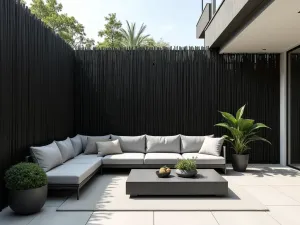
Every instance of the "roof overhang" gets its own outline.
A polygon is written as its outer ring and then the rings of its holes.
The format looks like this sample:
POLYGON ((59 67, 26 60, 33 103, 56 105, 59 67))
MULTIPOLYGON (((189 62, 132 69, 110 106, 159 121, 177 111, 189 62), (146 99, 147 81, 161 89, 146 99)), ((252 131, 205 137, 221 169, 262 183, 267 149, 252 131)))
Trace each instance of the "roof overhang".
POLYGON ((220 48, 220 53, 281 53, 289 50, 300 44, 300 0, 274 0, 271 4, 267 6, 259 13, 247 23, 224 45, 220 48))

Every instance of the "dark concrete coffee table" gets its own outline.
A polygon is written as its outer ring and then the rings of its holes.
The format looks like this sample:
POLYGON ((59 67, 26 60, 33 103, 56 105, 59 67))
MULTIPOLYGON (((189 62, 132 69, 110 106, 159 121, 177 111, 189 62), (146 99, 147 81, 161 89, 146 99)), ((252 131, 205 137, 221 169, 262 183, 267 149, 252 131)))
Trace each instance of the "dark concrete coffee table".
POLYGON ((190 195, 195 195, 224 196, 228 194, 228 182, 213 169, 202 169, 198 170, 198 175, 193 178, 181 178, 177 176, 173 168, 169 178, 158 178, 156 174, 157 170, 153 169, 132 169, 130 173, 126 182, 126 194, 131 196, 150 195, 179 195, 183 196, 190 195))

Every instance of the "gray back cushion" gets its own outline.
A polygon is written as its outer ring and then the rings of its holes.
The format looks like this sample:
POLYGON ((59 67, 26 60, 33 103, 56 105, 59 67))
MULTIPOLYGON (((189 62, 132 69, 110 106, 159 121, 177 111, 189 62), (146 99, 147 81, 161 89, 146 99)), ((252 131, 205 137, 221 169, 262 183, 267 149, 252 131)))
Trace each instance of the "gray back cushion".
POLYGON ((224 143, 224 138, 214 138, 206 137, 202 146, 199 152, 201 154, 205 154, 209 155, 220 156, 221 151, 223 143, 224 143))
POLYGON ((85 149, 84 154, 98 154, 97 145, 96 147, 96 142, 102 142, 109 141, 110 139, 110 135, 105 135, 107 136, 94 136, 92 137, 88 136, 87 139, 87 144, 85 149))
POLYGON ((63 162, 62 156, 60 151, 56 143, 54 142, 53 142, 50 144, 45 146, 37 147, 30 147, 30 151, 34 161, 46 172, 57 166, 61 165, 63 162))
POLYGON ((71 141, 69 137, 65 140, 61 141, 56 141, 56 143, 60 151, 62 156, 63 162, 67 162, 66 161, 75 157, 75 152, 71 141))
POLYGON ((81 139, 83 149, 85 149, 87 145, 87 140, 88 136, 84 135, 79 135, 81 139))
POLYGON ((76 135, 75 137, 71 138, 70 139, 74 149, 75 155, 76 156, 80 154, 81 152, 82 154, 83 148, 82 143, 80 135, 76 135))
POLYGON ((113 135, 111 136, 112 140, 119 140, 121 148, 123 152, 132 152, 141 153, 145 153, 146 149, 146 135, 136 136, 119 136, 113 135))
POLYGON ((173 136, 154 136, 146 135, 147 145, 147 153, 180 153, 180 137, 179 135, 173 136))
POLYGON ((98 156, 104 156, 108 155, 121 154, 123 153, 120 146, 119 140, 113 140, 115 141, 98 142, 96 142, 96 144, 98 152, 98 156))
POLYGON ((204 141, 205 137, 212 137, 215 135, 201 136, 190 136, 180 135, 181 139, 181 153, 198 153, 202 146, 204 141))

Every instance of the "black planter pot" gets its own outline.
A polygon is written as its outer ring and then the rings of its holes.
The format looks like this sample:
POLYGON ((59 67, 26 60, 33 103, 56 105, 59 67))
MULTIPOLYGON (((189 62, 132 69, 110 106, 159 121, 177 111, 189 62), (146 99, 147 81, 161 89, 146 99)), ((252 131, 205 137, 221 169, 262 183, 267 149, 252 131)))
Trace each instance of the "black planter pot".
POLYGON ((9 195, 9 206, 15 213, 23 215, 27 215, 39 212, 44 205, 46 201, 47 197, 47 189, 48 191, 47 185, 44 186, 39 188, 26 190, 10 190, 9 195))
POLYGON ((232 157, 232 164, 234 171, 241 172, 245 172, 247 168, 249 160, 249 154, 245 155, 243 155, 233 154, 232 157))

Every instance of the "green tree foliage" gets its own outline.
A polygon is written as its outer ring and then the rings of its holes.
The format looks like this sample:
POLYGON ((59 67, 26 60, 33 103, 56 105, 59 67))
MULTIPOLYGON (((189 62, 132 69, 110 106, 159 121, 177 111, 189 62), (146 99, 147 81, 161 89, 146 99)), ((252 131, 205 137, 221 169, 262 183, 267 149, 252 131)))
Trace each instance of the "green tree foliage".
POLYGON ((86 38, 86 35, 84 31, 84 26, 77 21, 74 17, 62 13, 63 8, 62 4, 58 4, 56 0, 40 0, 33 0, 30 7, 31 12, 38 18, 42 20, 45 24, 75 49, 86 48, 92 48, 94 41, 91 39, 86 38))
POLYGON ((143 45, 143 47, 152 48, 170 48, 170 47, 169 43, 165 42, 162 38, 158 41, 157 42, 151 37, 149 37, 145 39, 143 45))
POLYGON ((136 27, 136 23, 130 23, 126 20, 126 28, 124 29, 120 20, 117 19, 116 13, 112 13, 105 17, 106 25, 105 23, 104 29, 99 31, 98 36, 104 40, 97 43, 97 49, 106 48, 120 48, 129 47, 134 48, 138 47, 155 48, 153 47, 160 48, 168 48, 171 46, 166 42, 162 39, 156 42, 149 34, 146 35, 144 34, 147 26, 143 24, 137 31, 136 27))
POLYGON ((171 45, 167 42, 165 42, 162 38, 157 42, 155 43, 156 47, 163 48, 169 48, 170 46, 171 45))
POLYGON ((126 20, 126 25, 127 25, 126 29, 122 28, 121 27, 121 32, 123 37, 122 44, 125 47, 130 47, 134 48, 137 47, 141 47, 145 46, 145 44, 150 35, 148 34, 145 35, 144 33, 147 27, 145 24, 142 24, 138 31, 136 33, 136 23, 130 23, 127 21, 126 20))
POLYGON ((155 47, 156 47, 156 43, 157 44, 153 38, 151 37, 146 38, 144 41, 144 45, 143 43, 144 47, 150 47, 148 48, 155 47))
POLYGON ((120 30, 122 26, 122 24, 117 18, 115 13, 112 13, 105 17, 105 21, 106 21, 105 27, 103 30, 99 31, 98 35, 100 38, 104 38, 104 41, 102 42, 98 42, 97 47, 98 48, 117 48, 121 47, 122 37, 121 31, 120 30))

